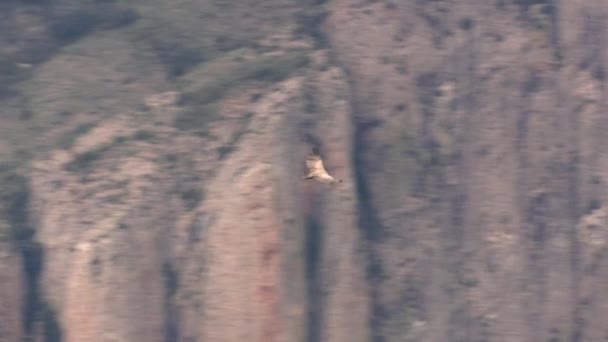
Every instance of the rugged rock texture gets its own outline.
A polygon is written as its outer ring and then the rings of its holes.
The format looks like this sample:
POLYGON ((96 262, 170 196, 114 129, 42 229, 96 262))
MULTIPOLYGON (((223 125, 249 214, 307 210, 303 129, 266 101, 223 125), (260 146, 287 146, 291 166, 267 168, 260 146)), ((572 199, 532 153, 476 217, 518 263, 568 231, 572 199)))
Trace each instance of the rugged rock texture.
POLYGON ((460 0, 408 1, 301 0, 243 1, 233 5, 220 1, 150 1, 133 5, 120 1, 84 4, 71 0, 7 2, 0 5, 1 128, 0 141, 0 211, 0 341, 309 341, 607 341, 604 317, 608 314, 606 253, 608 237, 608 133, 606 70, 608 66, 608 6, 601 1, 464 1, 460 0), (301 179, 304 157, 312 146, 320 147, 329 171, 345 182, 333 187, 301 179))
POLYGON ((24 294, 22 290, 22 286, 23 276, 21 266, 21 261, 18 255, 14 254, 4 242, 0 248, 0 306, 3 310, 0 310, 0 341, 20 341, 22 334, 22 303, 24 294))
POLYGON ((607 222, 596 219, 597 247, 580 238, 582 222, 602 215, 606 201, 606 132, 606 94, 603 73, 606 67, 606 28, 602 21, 607 9, 603 3, 554 1, 516 2, 410 1, 402 3, 333 1, 327 29, 338 63, 347 70, 354 95, 355 144, 360 185, 362 223, 372 241, 368 257, 373 312, 371 326, 374 340, 489 341, 603 340, 608 332, 597 325, 604 308, 600 287, 607 278, 601 246, 607 222))

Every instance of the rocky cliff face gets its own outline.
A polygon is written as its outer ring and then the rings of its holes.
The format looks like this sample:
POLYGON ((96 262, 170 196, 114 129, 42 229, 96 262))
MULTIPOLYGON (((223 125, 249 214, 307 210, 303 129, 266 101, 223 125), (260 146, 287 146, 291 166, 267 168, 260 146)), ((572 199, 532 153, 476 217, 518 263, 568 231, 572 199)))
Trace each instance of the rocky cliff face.
POLYGON ((606 132, 604 71, 606 67, 606 29, 602 23, 607 9, 603 3, 554 1, 506 2, 414 1, 403 3, 335 1, 327 25, 336 59, 347 70, 354 96, 355 147, 362 207, 360 213, 371 242, 368 259, 372 306, 371 335, 377 340, 487 341, 498 340, 540 341, 567 340, 576 341, 605 339, 607 331, 597 325, 604 308, 601 288, 607 277, 602 254, 606 221, 599 219, 590 228, 586 220, 604 215, 606 197, 606 132))
POLYGON ((608 338, 603 320, 608 308, 602 297, 608 280, 605 258, 608 235, 608 154, 605 73, 607 66, 608 6, 600 1, 272 1, 267 8, 255 1, 231 4, 182 0, 170 6, 160 0, 137 5, 119 2, 85 5, 66 0, 3 4, 1 63, 6 71, 0 91, 4 104, 0 145, 3 219, 0 223, 0 340, 64 341, 384 341, 600 341, 608 338), (330 172, 346 181, 335 188, 302 180, 303 159, 311 146, 320 146, 330 172))
POLYGON ((22 334, 22 329, 21 325, 23 312, 22 311, 22 302, 24 294, 22 290, 23 275, 19 255, 11 251, 6 250, 7 246, 3 244, 2 249, 0 268, 0 287, 1 291, 0 300, 0 305, 4 308, 0 312, 0 318, 2 322, 0 328, 1 337, 3 341, 20 341, 22 334))

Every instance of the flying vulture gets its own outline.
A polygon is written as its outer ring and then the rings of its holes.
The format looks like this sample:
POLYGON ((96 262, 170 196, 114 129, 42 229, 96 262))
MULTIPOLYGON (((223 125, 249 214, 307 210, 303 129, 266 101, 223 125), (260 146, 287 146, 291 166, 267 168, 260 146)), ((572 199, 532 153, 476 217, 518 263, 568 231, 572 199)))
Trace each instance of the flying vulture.
POLYGON ((329 175, 325 168, 322 160, 317 150, 313 149, 311 153, 307 155, 306 161, 306 165, 307 173, 304 177, 306 179, 315 179, 323 183, 333 184, 334 183, 341 183, 343 180, 338 180, 333 177, 329 175))

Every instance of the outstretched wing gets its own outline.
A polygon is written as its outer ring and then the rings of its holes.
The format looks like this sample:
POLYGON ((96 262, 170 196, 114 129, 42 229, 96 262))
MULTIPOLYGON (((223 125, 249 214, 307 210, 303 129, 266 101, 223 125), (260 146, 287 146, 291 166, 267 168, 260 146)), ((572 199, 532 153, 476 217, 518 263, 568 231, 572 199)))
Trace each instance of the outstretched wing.
POLYGON ((326 172, 325 173, 319 174, 316 177, 316 179, 324 183, 333 183, 337 182, 337 180, 326 172))
POLYGON ((318 154, 312 153, 307 156, 306 162, 307 172, 306 178, 315 178, 320 181, 328 183, 332 183, 336 181, 333 177, 329 175, 325 168, 322 160, 318 154))
POLYGON ((322 161, 319 155, 313 154, 309 154, 307 157, 306 161, 306 165, 308 173, 313 173, 315 174, 321 172, 326 172, 322 161))

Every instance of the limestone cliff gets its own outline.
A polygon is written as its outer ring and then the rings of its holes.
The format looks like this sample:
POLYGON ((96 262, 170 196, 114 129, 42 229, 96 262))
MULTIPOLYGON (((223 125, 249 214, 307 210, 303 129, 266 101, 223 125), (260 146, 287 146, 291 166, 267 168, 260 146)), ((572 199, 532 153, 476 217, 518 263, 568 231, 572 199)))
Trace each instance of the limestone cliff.
POLYGON ((455 1, 361 2, 332 0, 326 28, 338 63, 347 71, 354 96, 355 147, 363 228, 372 242, 368 254, 372 309, 371 333, 375 340, 483 341, 506 340, 529 341, 568 340, 573 341, 602 340, 608 332, 599 326, 605 307, 601 288, 608 276, 601 247, 606 228, 606 220, 594 221, 595 246, 587 239, 581 239, 581 225, 589 217, 600 217, 606 205, 607 156, 605 67, 607 29, 602 21, 608 9, 603 2, 551 1, 455 1))
POLYGON ((601 1, 472 1, 450 0, 423 1, 287 0, 226 2, 185 0, 136 2, 59 0, 53 1, 6 2, 0 5, 0 101, 0 185, 0 341, 451 341, 598 341, 608 338, 603 318, 608 314, 606 252, 608 237, 608 155, 606 69, 608 65, 608 6, 601 1), (345 182, 333 187, 301 179, 304 157, 312 146, 320 147, 329 170, 345 182))

